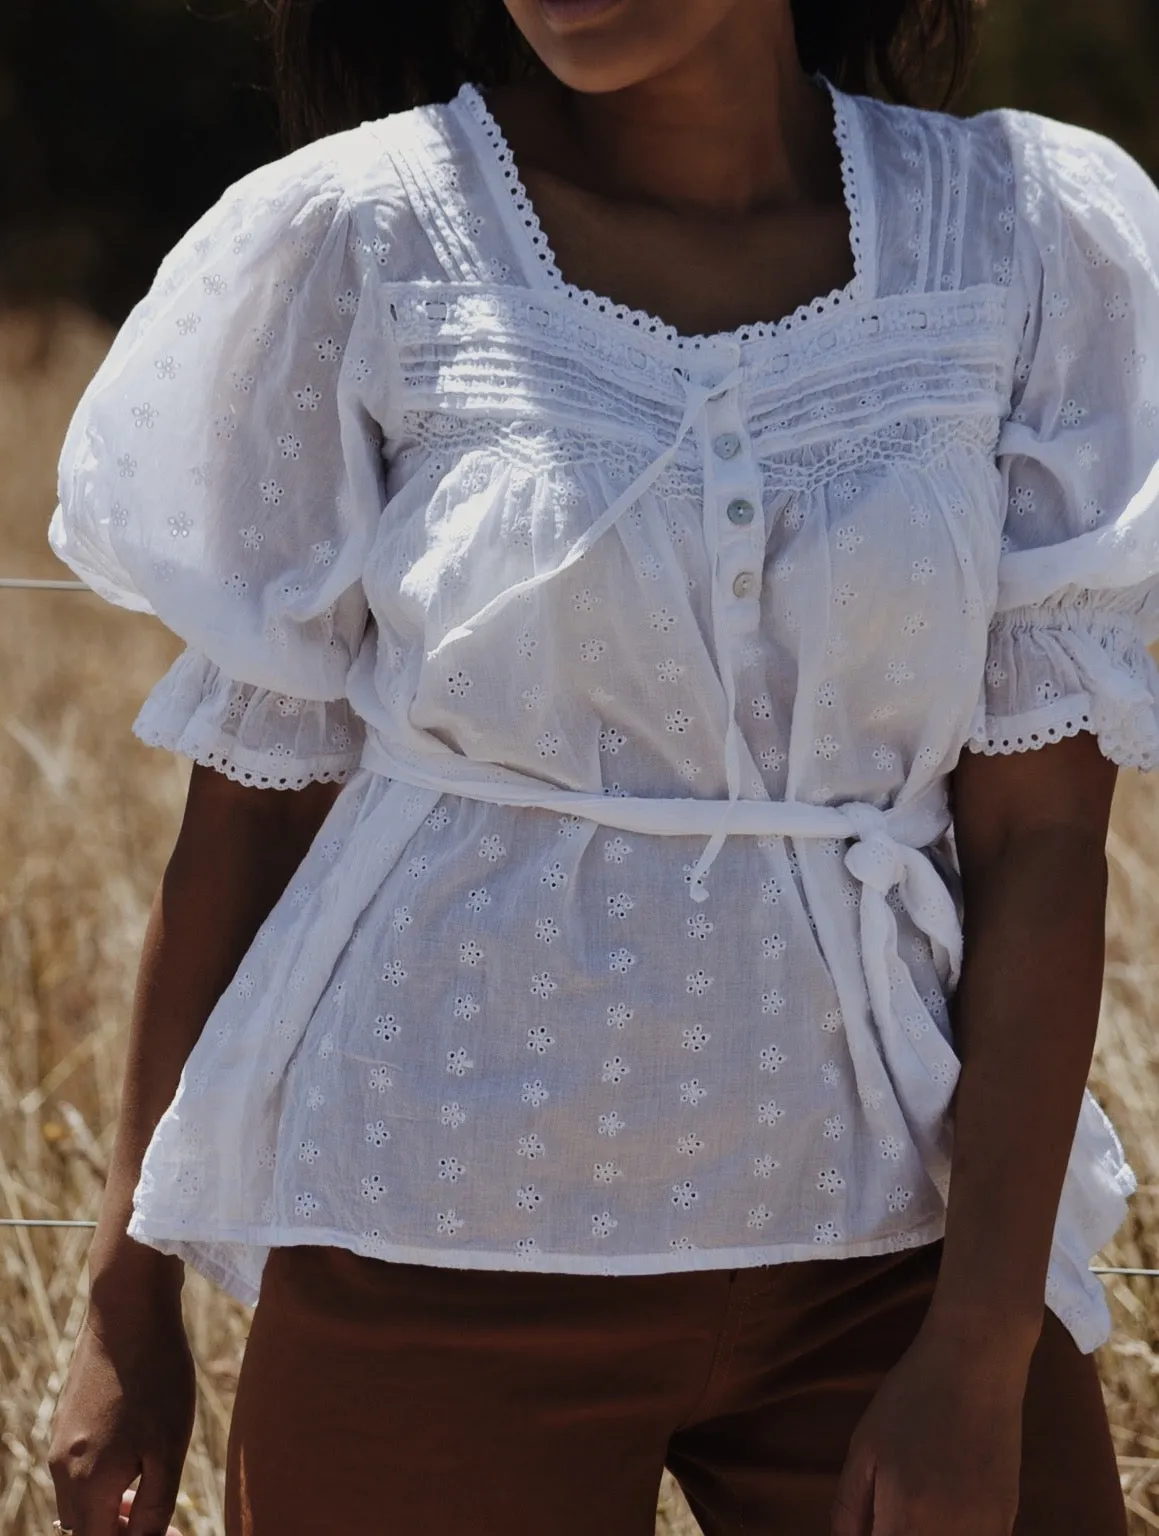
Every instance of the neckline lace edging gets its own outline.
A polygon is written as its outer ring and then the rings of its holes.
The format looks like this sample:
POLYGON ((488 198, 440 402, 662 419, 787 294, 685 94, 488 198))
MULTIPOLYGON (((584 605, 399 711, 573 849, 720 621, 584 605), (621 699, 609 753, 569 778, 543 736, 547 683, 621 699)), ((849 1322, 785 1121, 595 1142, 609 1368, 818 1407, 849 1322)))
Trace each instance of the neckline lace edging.
POLYGON ((738 343, 783 337, 809 323, 866 297, 864 227, 859 170, 854 143, 852 98, 837 89, 824 75, 812 77, 828 91, 834 115, 834 136, 840 157, 843 197, 849 221, 849 239, 854 271, 849 282, 813 299, 774 321, 757 321, 719 332, 687 334, 647 311, 616 303, 608 297, 566 280, 518 170, 513 151, 478 87, 469 81, 461 87, 457 98, 482 134, 497 165, 504 190, 532 256, 531 271, 541 274, 547 286, 580 306, 682 350, 696 350, 724 342, 738 343))

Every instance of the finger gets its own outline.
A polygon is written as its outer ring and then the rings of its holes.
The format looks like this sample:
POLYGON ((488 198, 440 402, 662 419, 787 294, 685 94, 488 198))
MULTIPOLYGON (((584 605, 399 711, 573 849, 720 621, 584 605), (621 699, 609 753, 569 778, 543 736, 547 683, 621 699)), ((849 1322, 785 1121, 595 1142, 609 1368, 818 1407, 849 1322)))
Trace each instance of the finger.
POLYGON ((75 1532, 75 1536, 118 1536, 119 1523, 118 1518, 119 1489, 106 1479, 102 1482, 95 1479, 73 1483, 65 1500, 59 1504, 61 1522, 64 1527, 75 1532), (69 1517, 65 1518, 65 1508, 69 1517))
POLYGON ((129 1517, 125 1536, 166 1536, 170 1529, 170 1520, 176 1504, 180 1483, 180 1474, 167 1467, 159 1457, 147 1455, 143 1461, 143 1470, 137 1489, 126 1494, 121 1507, 121 1515, 129 1517))
POLYGON ((873 1513, 875 1476, 873 1463, 868 1456, 851 1449, 844 1466, 835 1491, 831 1515, 831 1536, 877 1536, 873 1529, 873 1513))
MULTIPOLYGON (((123 1498, 120 1511, 119 1526, 122 1532, 127 1530, 133 1502, 136 1495, 136 1490, 130 1489, 125 1494, 123 1498)), ((182 1536, 181 1532, 173 1524, 167 1526, 166 1536, 182 1536)))
POLYGON ((49 1458, 49 1471, 54 1487, 54 1494, 56 1505, 56 1517, 63 1528, 72 1530, 76 1528, 76 1515, 69 1478, 66 1471, 56 1461, 54 1457, 49 1458))

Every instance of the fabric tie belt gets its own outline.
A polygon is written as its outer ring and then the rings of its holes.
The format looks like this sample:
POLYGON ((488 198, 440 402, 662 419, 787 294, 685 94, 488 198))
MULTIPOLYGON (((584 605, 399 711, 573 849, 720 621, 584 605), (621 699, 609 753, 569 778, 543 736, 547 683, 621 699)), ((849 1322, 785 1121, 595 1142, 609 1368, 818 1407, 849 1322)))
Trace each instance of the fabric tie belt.
MULTIPOLYGON (((945 789, 937 783, 909 801, 884 810, 856 800, 833 806, 816 806, 805 802, 749 799, 721 800, 691 797, 644 797, 558 789, 512 770, 502 769, 502 778, 483 781, 468 776, 469 760, 449 753, 458 772, 439 772, 437 755, 424 762, 396 757, 376 730, 369 730, 361 765, 384 776, 419 787, 468 798, 583 817, 604 826, 645 834, 680 836, 711 834, 712 840, 735 835, 852 841, 844 860, 849 873, 882 902, 894 887, 917 926, 946 949, 956 982, 961 962, 962 935, 958 912, 947 886, 924 851, 946 833, 951 821, 945 789)), ((689 875, 690 898, 701 903, 709 895, 701 873, 707 849, 689 875)), ((867 916, 863 895, 863 934, 867 916)))
MULTIPOLYGON (((908 802, 883 810, 856 800, 832 807, 791 801, 640 797, 557 789, 507 768, 486 780, 470 776, 471 763, 456 754, 416 761, 417 756, 396 757, 377 731, 369 731, 362 758, 363 768, 418 788, 495 803, 582 817, 604 826, 649 835, 767 836, 845 842, 844 867, 859 885, 860 962, 807 861, 802 861, 801 876, 821 947, 848 1024, 847 1039, 862 1097, 889 1090, 897 1099, 932 1172, 948 1169, 945 1115, 958 1070, 957 1060, 899 956, 896 918, 888 899, 893 892, 919 932, 934 944, 951 987, 959 980, 962 955, 962 931, 958 910, 947 884, 926 851, 951 825, 944 786, 936 784, 908 802), (853 1022, 865 1013, 866 1002, 878 1036, 876 1042, 853 1022)), ((709 893, 693 868, 689 881, 691 899, 703 902, 709 893)))

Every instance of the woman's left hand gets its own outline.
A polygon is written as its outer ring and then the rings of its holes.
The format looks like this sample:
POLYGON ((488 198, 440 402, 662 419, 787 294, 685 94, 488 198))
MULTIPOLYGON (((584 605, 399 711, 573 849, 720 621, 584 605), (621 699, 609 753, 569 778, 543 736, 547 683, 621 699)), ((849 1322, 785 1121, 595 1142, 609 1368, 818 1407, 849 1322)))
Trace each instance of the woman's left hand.
POLYGON ((1018 1505, 1022 1412, 1028 1362, 1021 1350, 1004 1348, 1001 1339, 969 1344, 931 1333, 920 1336, 885 1378, 853 1434, 833 1504, 832 1536, 1011 1536, 1018 1505))

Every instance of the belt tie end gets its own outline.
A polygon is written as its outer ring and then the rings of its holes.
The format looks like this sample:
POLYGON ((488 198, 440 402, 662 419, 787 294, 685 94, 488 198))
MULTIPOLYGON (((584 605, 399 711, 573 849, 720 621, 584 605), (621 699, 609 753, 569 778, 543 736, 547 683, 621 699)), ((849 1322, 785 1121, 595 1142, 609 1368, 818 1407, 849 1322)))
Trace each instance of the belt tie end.
POLYGON ((705 877, 721 848, 728 833, 728 822, 736 802, 733 798, 722 803, 722 811, 716 827, 689 874, 689 893, 692 900, 700 904, 708 898, 709 892, 705 884, 705 877))

